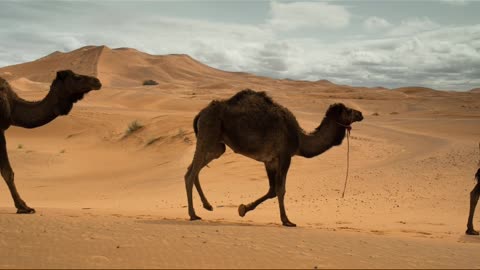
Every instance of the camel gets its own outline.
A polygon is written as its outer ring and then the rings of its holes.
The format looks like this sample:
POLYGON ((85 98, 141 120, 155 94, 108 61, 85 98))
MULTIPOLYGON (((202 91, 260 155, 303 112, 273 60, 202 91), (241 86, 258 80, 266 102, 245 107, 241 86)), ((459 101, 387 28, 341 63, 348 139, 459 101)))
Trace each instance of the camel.
POLYGON ((227 144, 234 152, 264 163, 269 182, 269 190, 265 195, 247 205, 241 204, 238 209, 238 213, 242 218, 248 212, 253 210, 260 204, 268 199, 278 197, 281 221, 284 226, 292 227, 297 226, 289 220, 286 213, 284 202, 286 178, 292 156, 297 155, 309 158, 315 157, 333 147, 341 144, 352 123, 363 120, 362 112, 347 107, 340 103, 330 105, 319 127, 310 133, 306 133, 300 127, 294 115, 286 108, 276 103, 264 92, 257 92, 248 88, 237 93, 229 99, 212 102, 198 113, 193 122, 193 126, 197 139, 196 148, 192 163, 188 168, 185 176, 185 180, 188 203, 188 212, 191 220, 201 219, 195 212, 193 205, 192 194, 193 184, 195 186, 205 209, 212 211, 212 207, 201 188, 198 175, 203 167, 213 160, 219 158, 225 151, 227 144))
POLYGON ((479 235, 478 231, 474 230, 473 223, 473 219, 475 211, 476 206, 480 196, 480 167, 476 172, 475 176, 477 183, 475 187, 472 190, 470 194, 470 207, 466 233, 468 235, 479 235))
POLYGON ((5 132, 11 125, 30 129, 45 125, 57 117, 63 115, 67 115, 71 110, 74 103, 83 98, 83 96, 92 90, 98 90, 102 87, 100 81, 94 77, 76 74, 70 70, 57 71, 56 77, 51 84, 49 93, 45 96, 43 100, 33 102, 24 100, 17 95, 12 89, 6 80, 0 77, 0 172, 7 184, 14 202, 18 214, 24 214, 35 213, 35 209, 28 206, 20 196, 16 188, 14 181, 14 173, 12 169, 8 158, 5 135, 5 132))

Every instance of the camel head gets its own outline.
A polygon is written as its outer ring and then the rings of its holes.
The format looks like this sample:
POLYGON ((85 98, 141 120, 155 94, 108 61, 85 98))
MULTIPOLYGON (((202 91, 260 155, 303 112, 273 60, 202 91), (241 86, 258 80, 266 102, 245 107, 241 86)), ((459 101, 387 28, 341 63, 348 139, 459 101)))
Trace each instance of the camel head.
POLYGON ((82 99, 84 96, 86 94, 92 90, 98 90, 102 87, 101 82, 97 78, 90 76, 77 74, 70 70, 57 71, 57 75, 55 79, 52 84, 52 90, 57 97, 60 104, 58 114, 60 115, 64 115, 69 113, 74 103, 82 99))
POLYGON ((326 116, 328 118, 334 119, 336 122, 344 126, 348 127, 354 122, 358 122, 363 120, 363 116, 361 112, 347 107, 344 104, 340 103, 331 104, 327 111, 326 116))
POLYGON ((62 90, 57 94, 61 97, 68 97, 70 101, 74 103, 77 101, 82 99, 84 95, 92 90, 99 90, 102 86, 100 82, 97 78, 91 76, 81 75, 77 74, 70 70, 65 70, 61 71, 58 71, 54 84, 56 84, 57 88, 60 88, 62 90))

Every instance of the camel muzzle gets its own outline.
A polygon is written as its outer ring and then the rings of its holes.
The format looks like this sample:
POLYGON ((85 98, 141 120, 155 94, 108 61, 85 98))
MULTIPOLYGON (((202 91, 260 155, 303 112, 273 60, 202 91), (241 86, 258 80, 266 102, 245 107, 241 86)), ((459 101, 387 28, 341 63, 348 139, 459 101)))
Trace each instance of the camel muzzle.
POLYGON ((364 118, 361 112, 357 111, 354 114, 354 122, 357 121, 355 122, 359 122, 363 120, 364 118))
POLYGON ((93 78, 92 83, 92 90, 100 90, 102 86, 102 85, 99 79, 95 78, 93 78))

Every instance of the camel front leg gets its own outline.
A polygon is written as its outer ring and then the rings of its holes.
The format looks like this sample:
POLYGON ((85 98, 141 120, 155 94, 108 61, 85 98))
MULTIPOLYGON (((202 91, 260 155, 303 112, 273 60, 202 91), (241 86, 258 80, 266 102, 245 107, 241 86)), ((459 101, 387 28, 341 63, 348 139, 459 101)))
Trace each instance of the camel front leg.
POLYGON ((269 189, 267 193, 263 196, 256 200, 246 205, 242 204, 238 207, 238 212, 241 217, 245 216, 247 212, 254 210, 258 205, 269 199, 276 197, 276 193, 275 186, 277 170, 276 167, 276 163, 272 162, 273 163, 265 163, 265 165, 269 181, 269 189))
POLYGON ((466 234, 469 235, 479 235, 479 232, 475 230, 474 231, 473 220, 476 206, 480 196, 480 183, 478 183, 471 192, 470 195, 470 208, 467 226, 466 234))
POLYGON ((14 202, 18 214, 24 214, 35 213, 34 209, 27 206, 27 205, 21 198, 16 188, 14 181, 14 173, 9 162, 6 146, 6 143, 4 131, 1 131, 0 138, 0 171, 2 176, 7 184, 14 202))
POLYGON ((286 213, 284 202, 284 198, 286 191, 286 179, 291 160, 290 156, 287 159, 280 161, 279 165, 280 169, 277 173, 276 182, 276 192, 278 199, 280 211, 280 215, 281 219, 283 225, 289 227, 293 227, 297 226, 289 220, 286 213))

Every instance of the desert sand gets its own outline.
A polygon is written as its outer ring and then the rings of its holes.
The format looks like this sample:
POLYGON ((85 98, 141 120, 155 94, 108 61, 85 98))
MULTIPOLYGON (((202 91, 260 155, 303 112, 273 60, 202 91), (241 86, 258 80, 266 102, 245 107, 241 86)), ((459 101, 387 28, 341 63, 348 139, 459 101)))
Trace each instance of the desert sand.
MULTIPOLYGON (((70 113, 45 126, 31 130, 12 127, 6 132, 9 154, 19 191, 25 201, 38 212, 32 215, 17 215, 5 183, 0 185, 0 268, 166 268, 480 268, 480 236, 465 236, 470 191, 475 184, 473 177, 479 162, 480 118, 480 91, 461 92, 441 91, 413 86, 396 89, 354 87, 334 84, 325 80, 314 82, 272 79, 245 73, 226 72, 209 67, 186 55, 153 56, 133 49, 88 46, 68 53, 56 52, 32 62, 0 68, 0 76, 8 80, 16 92, 25 99, 36 100, 44 97, 57 70, 70 69, 82 74, 97 76, 103 83, 102 90, 89 93, 70 113), (214 207, 213 213, 203 209, 198 194, 194 191, 194 206, 202 221, 189 222, 186 206, 187 202, 183 177, 192 158, 196 140, 192 126, 193 116, 213 99, 227 98, 244 88, 266 91, 274 100, 290 109, 296 116, 301 126, 308 131, 317 127, 330 103, 339 102, 363 112, 365 120, 354 124, 350 140, 350 176, 345 197, 341 198, 346 170, 347 141, 312 160, 294 156, 287 180, 286 207, 290 220, 298 224, 296 228, 281 227, 277 199, 268 200, 243 218, 238 216, 237 206, 262 196, 269 188, 263 164, 233 153, 230 149, 201 172, 200 180, 207 197, 214 207), (144 127, 126 136, 126 131, 134 120, 144 127), (146 79, 156 80, 160 85, 141 86, 146 79)), ((480 229, 480 213, 476 214, 473 225, 480 229)))

